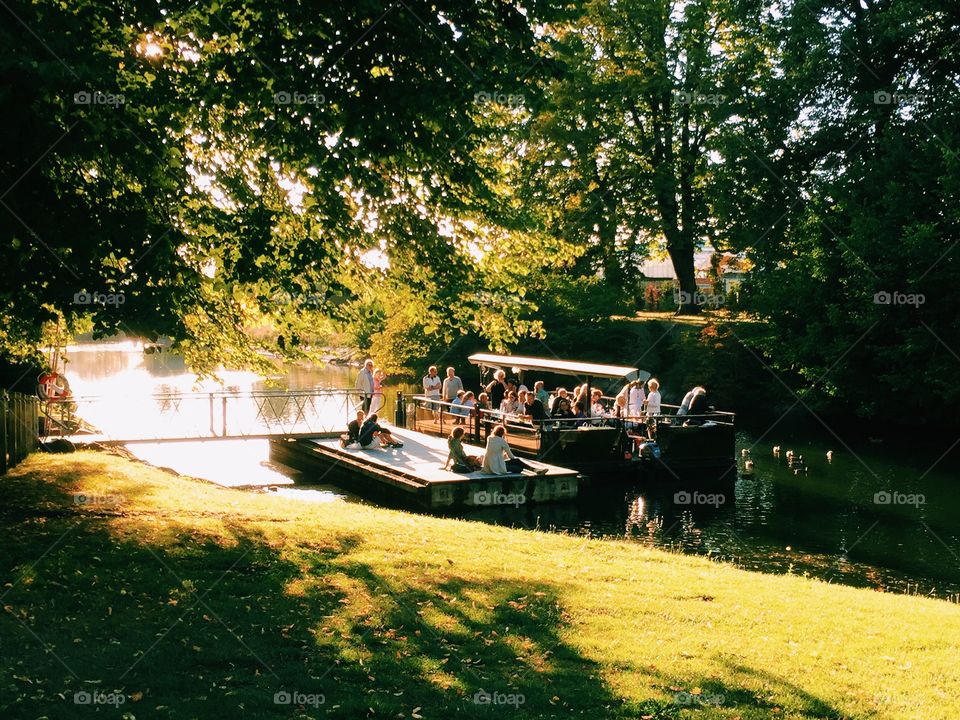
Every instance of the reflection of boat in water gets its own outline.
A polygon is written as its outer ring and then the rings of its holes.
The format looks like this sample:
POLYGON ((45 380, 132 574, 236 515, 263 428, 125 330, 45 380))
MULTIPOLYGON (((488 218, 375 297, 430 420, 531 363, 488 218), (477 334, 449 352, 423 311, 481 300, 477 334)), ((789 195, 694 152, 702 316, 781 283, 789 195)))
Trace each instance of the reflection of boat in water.
MULTIPOLYGON (((592 474, 633 479, 638 473, 651 471, 668 479, 695 473, 701 479, 736 476, 730 470, 735 467, 735 414, 708 409, 697 414, 677 414, 678 407, 664 404, 660 415, 653 418, 611 415, 544 420, 535 422, 494 409, 465 410, 422 396, 414 396, 405 417, 399 418, 407 427, 430 434, 445 436, 459 420, 465 427, 470 442, 482 445, 494 426, 501 423, 507 426, 510 445, 518 454, 592 474)), ((537 380, 551 381, 555 375, 585 387, 589 398, 593 389, 617 392, 628 382, 649 380, 650 374, 637 368, 545 358, 508 356, 481 353, 470 356, 469 361, 481 369, 481 382, 487 372, 500 370, 515 377, 519 387, 527 374, 529 388, 537 380)), ((606 408, 614 407, 614 398, 604 393, 602 400, 606 408)))

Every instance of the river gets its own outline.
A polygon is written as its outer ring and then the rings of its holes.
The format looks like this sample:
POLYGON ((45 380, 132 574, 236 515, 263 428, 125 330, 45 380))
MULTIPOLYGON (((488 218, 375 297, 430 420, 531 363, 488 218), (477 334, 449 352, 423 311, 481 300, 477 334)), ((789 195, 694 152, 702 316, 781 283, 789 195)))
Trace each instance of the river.
MULTIPOLYGON (((639 544, 714 557, 765 572, 805 574, 833 582, 960 601, 960 497, 956 458, 944 457, 949 446, 919 449, 906 439, 895 447, 871 444, 856 446, 825 432, 823 437, 775 428, 738 433, 738 450, 747 449, 754 464, 753 474, 741 474, 729 486, 714 491, 699 505, 680 505, 669 485, 622 485, 593 491, 575 503, 463 511, 464 518, 543 531, 623 538, 639 544), (787 466, 786 450, 804 455, 808 471, 797 475, 787 466), (783 448, 779 458, 772 453, 774 444, 783 448)), ((277 495, 313 502, 364 502, 343 489, 314 482, 311 478, 270 462, 266 440, 130 445, 130 450, 147 462, 232 487, 273 488, 277 495)), ((215 383, 197 384, 178 356, 167 353, 144 355, 138 343, 121 342, 73 345, 68 350, 67 374, 75 395, 130 397, 160 392, 220 389, 215 383)), ((227 372, 220 375, 226 385, 241 390, 352 387, 357 370, 328 364, 321 367, 295 366, 270 379, 243 372, 227 372)), ((392 399, 399 386, 389 386, 384 417, 392 417, 392 399)), ((462 373, 467 384, 476 375, 468 369, 462 373)))

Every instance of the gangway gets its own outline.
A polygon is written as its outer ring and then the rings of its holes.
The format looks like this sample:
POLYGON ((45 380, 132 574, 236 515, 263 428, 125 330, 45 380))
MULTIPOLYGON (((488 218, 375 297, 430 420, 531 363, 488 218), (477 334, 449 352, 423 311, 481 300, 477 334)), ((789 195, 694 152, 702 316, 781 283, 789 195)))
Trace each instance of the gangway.
POLYGON ((71 397, 42 403, 39 429, 42 440, 63 439, 74 443, 112 445, 143 443, 310 437, 343 430, 364 400, 359 391, 344 389, 312 389, 308 390, 268 390, 241 392, 224 391, 189 393, 173 392, 126 396, 110 395, 71 397))

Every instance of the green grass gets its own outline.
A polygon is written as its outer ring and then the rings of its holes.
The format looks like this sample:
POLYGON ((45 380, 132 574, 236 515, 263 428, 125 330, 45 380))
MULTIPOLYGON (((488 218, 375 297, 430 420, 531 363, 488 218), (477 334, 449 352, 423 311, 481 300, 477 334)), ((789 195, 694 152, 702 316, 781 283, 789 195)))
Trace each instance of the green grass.
POLYGON ((3 547, 0 563, 0 718, 80 718, 84 717, 185 718, 252 717, 447 718, 953 718, 960 717, 960 607, 944 602, 841 587, 792 576, 761 575, 705 560, 645 549, 632 544, 508 529, 348 504, 305 504, 265 494, 249 494, 184 479, 112 456, 82 453, 66 456, 34 456, 0 480, 3 547), (75 705, 75 692, 121 693, 126 702, 118 708, 75 705), (298 706, 274 703, 274 694, 282 690, 319 696, 298 706), (476 704, 473 697, 482 689, 492 693, 524 704, 476 704))

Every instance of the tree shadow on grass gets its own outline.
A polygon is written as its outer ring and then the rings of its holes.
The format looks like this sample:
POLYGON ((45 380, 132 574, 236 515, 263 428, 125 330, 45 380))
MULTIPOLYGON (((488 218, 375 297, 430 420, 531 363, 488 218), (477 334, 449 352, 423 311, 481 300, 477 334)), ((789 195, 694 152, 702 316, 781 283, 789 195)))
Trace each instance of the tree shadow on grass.
MULTIPOLYGON (((0 627, 0 717, 77 718, 124 714, 151 718, 296 717, 551 718, 555 717, 678 718, 685 708, 666 689, 681 681, 644 670, 644 681, 664 689, 666 701, 626 703, 604 682, 603 668, 572 645, 567 635, 570 625, 558 585, 499 576, 477 577, 463 574, 458 567, 417 564, 392 555, 371 560, 360 533, 344 533, 313 545, 270 537, 251 525, 230 524, 214 535, 186 519, 82 515, 0 520, 11 553, 2 558, 0 627)), ((736 708, 763 710, 766 706, 751 694, 703 680, 702 688, 732 699, 736 708)), ((811 717, 839 717, 826 704, 810 697, 811 717)), ((71 509, 71 496, 61 489, 60 507, 71 509)), ((55 494, 42 494, 44 503, 55 503, 55 494)))

